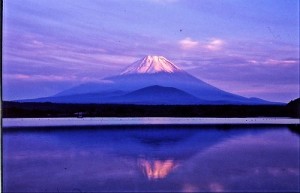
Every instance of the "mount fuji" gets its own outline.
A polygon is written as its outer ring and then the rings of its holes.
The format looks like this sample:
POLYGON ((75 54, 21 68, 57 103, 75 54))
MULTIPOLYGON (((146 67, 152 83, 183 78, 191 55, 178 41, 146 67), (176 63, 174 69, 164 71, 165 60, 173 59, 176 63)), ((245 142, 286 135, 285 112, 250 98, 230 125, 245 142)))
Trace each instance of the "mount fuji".
POLYGON ((274 104, 271 102, 256 98, 248 98, 227 92, 217 88, 191 75, 178 67, 163 56, 147 56, 130 65, 118 75, 113 76, 102 79, 101 82, 96 82, 86 83, 61 92, 53 96, 41 98, 24 100, 21 102, 43 102, 66 103, 89 103, 112 104, 147 104, 151 105, 158 104, 240 104, 274 104))

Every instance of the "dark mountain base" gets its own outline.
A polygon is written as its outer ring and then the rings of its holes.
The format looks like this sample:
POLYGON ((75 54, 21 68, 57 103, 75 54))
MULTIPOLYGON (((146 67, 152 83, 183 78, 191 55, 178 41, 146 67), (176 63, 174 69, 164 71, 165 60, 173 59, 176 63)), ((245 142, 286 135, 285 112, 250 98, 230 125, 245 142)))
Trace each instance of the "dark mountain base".
POLYGON ((98 104, 68 104, 46 103, 29 103, 7 102, 3 102, 2 105, 3 112, 2 114, 3 118, 18 118, 41 117, 96 117, 291 117, 295 118, 300 116, 298 105, 223 105, 120 105, 98 104))

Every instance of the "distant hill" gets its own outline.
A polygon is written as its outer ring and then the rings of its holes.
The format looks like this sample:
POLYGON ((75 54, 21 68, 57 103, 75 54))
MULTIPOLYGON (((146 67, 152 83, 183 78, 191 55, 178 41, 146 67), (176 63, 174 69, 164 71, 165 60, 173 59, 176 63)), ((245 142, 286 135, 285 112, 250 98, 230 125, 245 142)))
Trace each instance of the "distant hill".
POLYGON ((202 101, 196 97, 176 88, 170 87, 164 87, 156 85, 152 86, 140 89, 127 94, 121 97, 119 101, 122 101, 122 103, 135 104, 192 104, 207 103, 207 101, 202 101))
POLYGON ((300 98, 298 98, 296 99, 291 101, 286 105, 290 112, 296 116, 294 117, 299 117, 300 119, 300 98))
MULTIPOLYGON (((289 117, 300 118, 299 112, 296 108, 292 108, 287 105, 181 105, 159 105, 127 104, 77 104, 45 103, 38 103, 28 102, 24 103, 3 101, 2 106, 2 114, 3 118, 42 117, 77 117, 79 113, 86 117, 289 117)), ((143 96, 144 91, 142 93, 143 96)))
POLYGON ((300 98, 298 98, 296 99, 291 101, 286 105, 290 106, 294 106, 299 108, 300 110, 300 98))

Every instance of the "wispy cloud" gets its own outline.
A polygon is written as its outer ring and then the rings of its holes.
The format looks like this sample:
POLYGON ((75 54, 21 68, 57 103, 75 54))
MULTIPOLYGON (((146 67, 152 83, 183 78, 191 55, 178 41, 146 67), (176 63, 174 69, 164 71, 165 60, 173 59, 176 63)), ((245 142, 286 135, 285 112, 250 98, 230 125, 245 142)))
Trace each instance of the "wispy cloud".
POLYGON ((210 41, 206 43, 205 47, 209 49, 210 50, 214 50, 212 51, 216 50, 220 50, 224 44, 224 41, 220 39, 214 39, 210 40, 210 41))
POLYGON ((198 46, 199 42, 197 41, 192 40, 190 37, 187 37, 179 41, 180 47, 185 50, 193 49, 194 48, 198 46))
POLYGON ((186 37, 178 42, 180 46, 181 49, 185 50, 189 50, 210 51, 216 51, 222 49, 222 48, 225 43, 225 41, 218 38, 213 38, 206 41, 201 41, 193 40, 192 38, 188 37, 186 37))
POLYGON ((59 75, 38 75, 20 74, 3 74, 3 77, 7 80, 15 81, 34 82, 50 82, 54 83, 65 82, 82 82, 80 83, 89 82, 107 83, 111 83, 111 81, 109 80, 105 80, 94 77, 85 76, 67 75, 69 76, 59 75))
POLYGON ((299 64, 299 60, 285 59, 281 60, 275 59, 268 59, 264 61, 261 63, 265 65, 276 66, 280 66, 287 67, 299 64))
POLYGON ((50 75, 37 75, 19 74, 3 74, 4 78, 8 80, 12 80, 27 81, 40 81, 53 82, 57 82, 64 81, 62 82, 69 81, 76 81, 76 77, 73 75, 66 76, 50 75))
POLYGON ((299 64, 299 60, 293 59, 266 59, 261 61, 259 60, 255 60, 251 59, 253 60, 248 60, 248 62, 254 65, 261 66, 270 66, 277 67, 275 66, 284 67, 288 67, 295 66, 299 64))

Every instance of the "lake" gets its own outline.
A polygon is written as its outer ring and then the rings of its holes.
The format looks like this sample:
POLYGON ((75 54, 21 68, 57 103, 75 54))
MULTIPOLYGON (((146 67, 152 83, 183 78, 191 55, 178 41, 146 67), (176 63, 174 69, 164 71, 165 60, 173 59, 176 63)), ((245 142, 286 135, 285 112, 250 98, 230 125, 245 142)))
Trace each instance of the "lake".
POLYGON ((300 191, 299 184, 299 145, 300 135, 292 127, 283 125, 195 125, 191 126, 169 125, 138 125, 134 126, 111 126, 45 127, 9 128, 3 129, 3 184, 4 192, 88 192, 157 191, 188 192, 257 191, 300 191))

